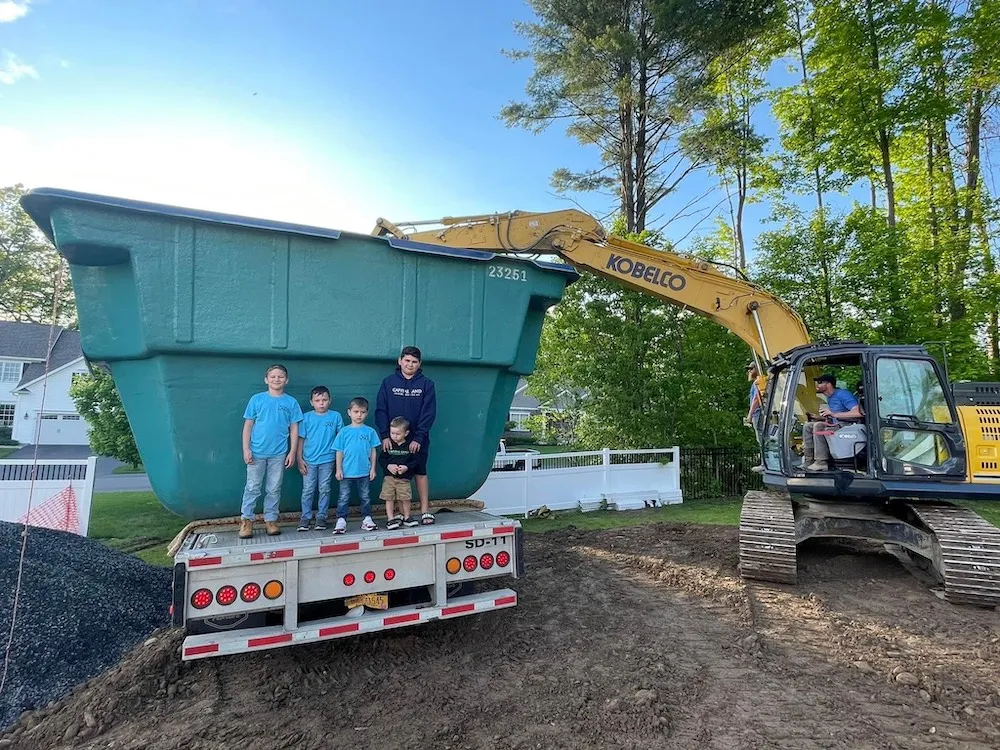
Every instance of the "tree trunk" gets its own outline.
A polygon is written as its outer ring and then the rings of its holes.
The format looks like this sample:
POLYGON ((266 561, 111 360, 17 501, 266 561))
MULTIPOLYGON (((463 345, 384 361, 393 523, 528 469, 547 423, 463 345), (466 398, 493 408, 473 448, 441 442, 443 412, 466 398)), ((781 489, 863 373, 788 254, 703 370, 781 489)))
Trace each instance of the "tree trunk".
MULTIPOLYGON (((878 145, 881 157, 883 176, 885 181, 887 209, 887 221, 890 229, 894 229, 896 225, 895 212, 895 196, 891 157, 891 138, 888 127, 882 120, 884 116, 884 93, 879 89, 878 96, 875 106, 876 116, 878 120, 878 145)), ((865 0, 865 8, 868 27, 868 37, 871 67, 877 77, 881 71, 880 54, 872 0, 865 0)))
MULTIPOLYGON (((1000 299, 994 296, 994 301, 989 304, 986 329, 987 341, 987 354, 993 379, 1000 380, 1000 299)), ((983 252, 983 270, 988 280, 994 280, 997 272, 996 264, 992 251, 986 217, 983 212, 979 210, 976 223, 983 252)))

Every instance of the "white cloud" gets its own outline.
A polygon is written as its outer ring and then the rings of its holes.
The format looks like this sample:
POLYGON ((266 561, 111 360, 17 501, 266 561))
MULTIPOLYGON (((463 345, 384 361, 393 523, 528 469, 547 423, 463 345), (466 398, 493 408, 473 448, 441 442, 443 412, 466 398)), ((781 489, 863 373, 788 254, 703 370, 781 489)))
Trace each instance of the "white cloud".
POLYGON ((0 23, 5 23, 14 22, 28 13, 30 0, 0 0, 0 23))
POLYGON ((0 83, 10 85, 25 77, 30 77, 36 79, 39 77, 37 72, 32 66, 22 63, 18 57, 9 51, 5 51, 5 60, 0 66, 0 83))

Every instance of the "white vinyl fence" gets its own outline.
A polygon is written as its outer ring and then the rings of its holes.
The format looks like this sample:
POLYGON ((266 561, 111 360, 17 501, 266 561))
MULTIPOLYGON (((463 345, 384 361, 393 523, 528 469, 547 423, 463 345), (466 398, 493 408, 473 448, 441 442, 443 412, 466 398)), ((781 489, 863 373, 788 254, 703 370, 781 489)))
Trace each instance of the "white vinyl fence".
POLYGON ((96 467, 96 456, 86 459, 20 460, 0 459, 0 520, 66 531, 86 536, 88 531, 96 467))
POLYGON ((485 503, 485 511, 505 515, 526 514, 544 505, 551 510, 581 509, 587 511, 605 507, 612 510, 628 510, 682 502, 679 467, 680 449, 676 446, 671 448, 643 450, 609 450, 555 454, 536 454, 514 453, 496 457, 493 470, 482 486, 472 497, 485 503))

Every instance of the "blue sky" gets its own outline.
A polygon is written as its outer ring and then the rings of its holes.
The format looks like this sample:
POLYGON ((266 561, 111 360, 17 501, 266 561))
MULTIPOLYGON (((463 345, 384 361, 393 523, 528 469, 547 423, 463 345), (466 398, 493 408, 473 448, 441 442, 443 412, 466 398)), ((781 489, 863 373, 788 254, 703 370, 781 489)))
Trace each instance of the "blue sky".
MULTIPOLYGON (((0 0, 0 184, 60 187, 367 232, 379 215, 397 221, 515 209, 550 210, 573 205, 552 192, 549 179, 555 168, 585 169, 596 164, 597 151, 582 147, 556 127, 540 135, 506 127, 497 114, 506 101, 522 98, 532 63, 509 61, 500 50, 524 46, 513 27, 515 20, 531 20, 531 10, 520 0, 462 0, 351 2, 344 0, 172 0, 0 0)), ((574 196, 584 208, 602 216, 614 205, 606 196, 574 196)), ((713 184, 710 175, 690 177, 676 205, 713 184)), ((747 240, 756 234, 764 208, 752 206, 747 240)), ((690 232, 690 223, 681 222, 665 232, 674 240, 690 232)))

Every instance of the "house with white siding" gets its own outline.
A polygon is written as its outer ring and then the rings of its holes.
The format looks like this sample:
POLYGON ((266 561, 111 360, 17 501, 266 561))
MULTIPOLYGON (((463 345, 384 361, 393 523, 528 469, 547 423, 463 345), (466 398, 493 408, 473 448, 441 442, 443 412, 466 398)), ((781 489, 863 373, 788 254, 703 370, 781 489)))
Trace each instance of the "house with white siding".
POLYGON ((81 347, 79 332, 45 324, 0 321, 0 427, 10 427, 12 439, 24 444, 37 443, 43 445, 88 445, 87 425, 78 412, 68 392, 75 376, 88 373, 88 369, 81 347))

